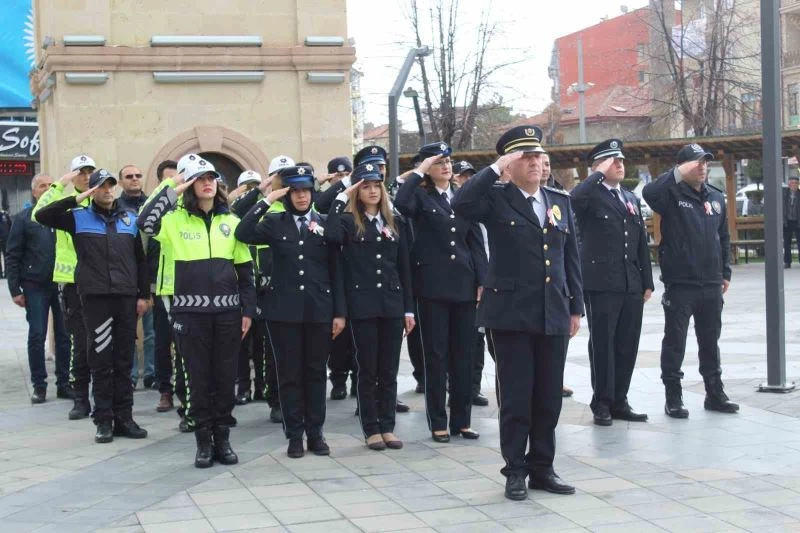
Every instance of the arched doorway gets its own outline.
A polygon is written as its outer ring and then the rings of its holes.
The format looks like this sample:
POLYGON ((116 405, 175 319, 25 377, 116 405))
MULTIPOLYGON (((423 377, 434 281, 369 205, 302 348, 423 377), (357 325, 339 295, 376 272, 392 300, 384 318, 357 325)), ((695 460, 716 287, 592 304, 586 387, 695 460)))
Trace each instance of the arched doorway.
POLYGON ((233 190, 236 186, 237 180, 239 176, 244 169, 232 159, 223 154, 214 152, 201 152, 200 155, 214 165, 215 169, 222 175, 223 179, 227 186, 229 191, 233 190))

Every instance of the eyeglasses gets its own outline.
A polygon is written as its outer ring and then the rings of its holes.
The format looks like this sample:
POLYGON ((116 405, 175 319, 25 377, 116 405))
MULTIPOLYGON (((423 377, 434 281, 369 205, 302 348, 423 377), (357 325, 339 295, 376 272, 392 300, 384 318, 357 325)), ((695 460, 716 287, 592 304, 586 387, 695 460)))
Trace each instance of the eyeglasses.
POLYGON ((447 159, 443 159, 433 163, 433 165, 442 166, 447 166, 452 165, 452 160, 448 158, 447 159))
POLYGON ((138 173, 134 174, 127 174, 122 177, 125 179, 131 180, 134 179, 142 179, 144 174, 138 173))

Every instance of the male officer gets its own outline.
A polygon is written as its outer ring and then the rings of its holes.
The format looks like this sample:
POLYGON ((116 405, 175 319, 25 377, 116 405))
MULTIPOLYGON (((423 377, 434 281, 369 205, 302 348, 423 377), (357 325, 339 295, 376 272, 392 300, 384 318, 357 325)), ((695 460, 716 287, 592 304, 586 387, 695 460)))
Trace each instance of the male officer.
POLYGON ((453 168, 453 179, 457 187, 460 187, 470 179, 476 172, 475 168, 466 160, 455 162, 453 168))
POLYGON ((678 153, 677 165, 643 188, 643 196, 653 210, 660 214, 662 239, 659 246, 659 259, 665 291, 662 300, 665 317, 664 337, 662 343, 661 360, 662 380, 665 386, 666 401, 665 413, 674 418, 687 418, 689 414, 682 401, 681 380, 683 376, 681 367, 685 353, 686 338, 690 317, 694 317, 695 329, 699 350, 700 373, 703 377, 706 390, 705 409, 728 413, 736 413, 740 407, 729 400, 723 389, 718 341, 720 335, 723 295, 730 285, 731 271, 729 260, 730 245, 725 202, 722 191, 706 183, 708 161, 714 157, 697 144, 685 145, 678 153))
POLYGON ((791 249, 793 237, 800 248, 800 191, 798 191, 798 185, 800 182, 800 177, 796 176, 792 176, 788 178, 788 189, 783 189, 783 218, 784 240, 784 262, 785 268, 791 268, 792 256, 791 249))
POLYGON ((468 181, 453 200, 453 209, 466 218, 484 223, 488 231, 490 252, 489 271, 478 311, 478 325, 486 327, 495 349, 500 416, 501 452, 507 465, 500 471, 507 477, 505 494, 510 500, 526 499, 525 478, 530 475, 529 487, 560 494, 574 494, 574 488, 562 482, 552 469, 555 450, 555 431, 562 404, 561 390, 568 339, 577 333, 583 308, 581 274, 569 195, 541 186, 541 129, 535 126, 519 126, 506 131, 495 146, 500 158, 468 181))
POLYGON ((627 395, 637 355, 642 322, 643 305, 650 297, 654 288, 646 232, 638 198, 619 186, 625 175, 623 143, 620 139, 608 139, 595 146, 588 157, 593 173, 571 191, 572 203, 582 241, 580 250, 584 295, 590 332, 589 357, 594 394, 591 403, 595 425, 610 426, 613 418, 631 421, 647 421, 647 415, 634 412, 628 403, 627 395))

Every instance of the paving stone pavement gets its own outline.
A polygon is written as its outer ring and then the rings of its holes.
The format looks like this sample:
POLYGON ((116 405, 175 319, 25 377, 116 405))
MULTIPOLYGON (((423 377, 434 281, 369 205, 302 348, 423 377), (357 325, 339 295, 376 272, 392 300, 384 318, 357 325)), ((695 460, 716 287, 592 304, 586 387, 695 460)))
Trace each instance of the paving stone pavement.
MULTIPOLYGON (((24 313, 12 303, 4 286, 0 287, 0 322, 3 326, 0 369, 0 531, 202 532, 207 531, 319 532, 380 531, 450 532, 545 531, 641 532, 800 531, 800 393, 780 395, 754 392, 766 373, 763 265, 735 266, 733 284, 726 298, 721 345, 724 376, 730 396, 743 404, 738 416, 705 412, 692 333, 685 365, 685 400, 692 416, 686 421, 665 417, 658 365, 663 317, 660 306, 661 286, 647 306, 639 358, 630 395, 632 406, 651 415, 647 424, 617 423, 608 429, 592 426, 586 324, 570 347, 566 376, 576 395, 565 402, 558 433, 557 472, 579 489, 575 496, 557 496, 532 490, 528 502, 510 502, 504 498, 492 365, 488 355, 483 390, 492 401, 489 407, 473 408, 473 427, 482 433, 479 441, 454 440, 445 446, 430 441, 422 396, 414 394, 411 367, 404 352, 398 386, 413 412, 398 415, 397 433, 407 444, 399 451, 374 452, 365 448, 354 414, 355 399, 328 403, 326 433, 333 455, 289 460, 280 426, 268 422, 266 404, 254 403, 234 410, 240 424, 230 435, 241 464, 202 470, 193 468, 194 438, 177 432, 176 413, 156 413, 157 391, 136 391, 134 416, 151 434, 144 440, 116 439, 112 444, 94 444, 91 421, 67 421, 68 401, 51 399, 43 405, 30 406, 24 313)), ((788 376, 800 379, 800 303, 790 298, 786 310, 788 376)), ((800 269, 786 271, 786 297, 800 290, 800 269)))

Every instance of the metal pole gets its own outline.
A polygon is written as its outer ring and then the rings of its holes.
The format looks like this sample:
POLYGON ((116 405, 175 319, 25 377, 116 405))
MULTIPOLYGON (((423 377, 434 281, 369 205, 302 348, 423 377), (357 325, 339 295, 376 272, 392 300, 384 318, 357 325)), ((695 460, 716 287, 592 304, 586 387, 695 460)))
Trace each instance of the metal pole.
POLYGON ((582 42, 582 38, 580 35, 577 42, 578 64, 578 85, 577 89, 579 96, 579 139, 581 144, 587 143, 586 133, 584 95, 586 88, 584 84, 583 50, 582 42))
POLYGON ((420 138, 423 145, 426 143, 426 135, 424 127, 418 95, 415 94, 412 98, 414 106, 415 112, 418 128, 420 138))
POLYGON ((794 389, 794 384, 786 382, 785 336, 784 280, 781 248, 782 244, 783 194, 782 188, 783 178, 781 135, 782 122, 781 117, 780 44, 779 3, 774 0, 761 0, 762 97, 763 113, 763 150, 762 154, 764 193, 765 233, 765 264, 767 359, 767 382, 758 388, 763 392, 788 392, 794 389))
POLYGON ((397 115, 397 104, 402 91, 414 62, 417 57, 422 57, 430 53, 428 46, 424 46, 419 48, 414 48, 409 51, 405 60, 400 70, 388 97, 389 109, 389 164, 387 185, 391 184, 399 173, 399 131, 397 115))

